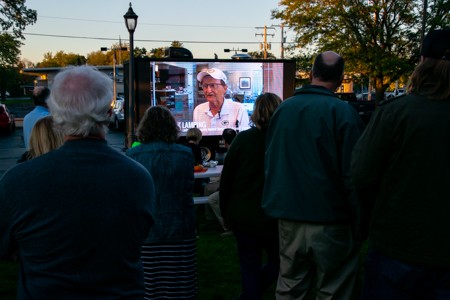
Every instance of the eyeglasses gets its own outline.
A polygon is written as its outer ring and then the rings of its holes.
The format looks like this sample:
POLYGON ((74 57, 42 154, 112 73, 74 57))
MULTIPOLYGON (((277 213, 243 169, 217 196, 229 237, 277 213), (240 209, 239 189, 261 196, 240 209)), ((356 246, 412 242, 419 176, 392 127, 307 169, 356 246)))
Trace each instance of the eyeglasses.
POLYGON ((207 89, 208 87, 212 89, 217 89, 221 86, 224 86, 221 84, 216 83, 213 83, 209 84, 202 84, 201 86, 203 90, 207 89))

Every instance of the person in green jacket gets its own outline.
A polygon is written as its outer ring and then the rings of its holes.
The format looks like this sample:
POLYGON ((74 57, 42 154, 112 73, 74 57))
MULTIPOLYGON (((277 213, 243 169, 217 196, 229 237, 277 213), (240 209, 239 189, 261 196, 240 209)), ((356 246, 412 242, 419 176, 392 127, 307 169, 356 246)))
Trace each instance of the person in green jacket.
POLYGON ((328 51, 317 55, 311 73, 311 85, 307 85, 296 91, 293 96, 285 100, 278 108, 271 119, 267 133, 265 164, 265 181, 262 207, 269 216, 278 219, 278 224, 280 243, 280 272, 276 292, 277 299, 304 299, 315 292, 317 299, 350 299, 354 291, 357 275, 360 244, 355 225, 358 221, 358 199, 350 180, 350 158, 353 147, 364 129, 364 125, 356 110, 336 96, 334 92, 341 85, 344 69, 344 62, 341 56, 334 52, 328 51))
POLYGON ((369 235, 370 246, 365 266, 363 293, 363 299, 450 299, 450 206, 450 29, 431 31, 424 39, 421 52, 421 61, 411 76, 407 94, 380 105, 354 149, 352 159, 352 178, 356 188, 363 194, 372 196, 373 209, 370 222, 369 235))

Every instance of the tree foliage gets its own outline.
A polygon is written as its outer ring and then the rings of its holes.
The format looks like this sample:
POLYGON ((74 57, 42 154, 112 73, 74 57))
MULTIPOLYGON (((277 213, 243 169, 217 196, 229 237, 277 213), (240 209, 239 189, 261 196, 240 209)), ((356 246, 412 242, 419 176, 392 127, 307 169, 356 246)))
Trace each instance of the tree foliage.
MULTIPOLYGON (((262 51, 253 51, 248 53, 253 59, 264 59, 264 52, 262 51)), ((276 57, 273 53, 269 52, 267 52, 267 59, 275 59, 276 57)))
MULTIPOLYGON (((149 57, 156 58, 161 58, 165 57, 166 54, 165 53, 166 47, 161 47, 157 48, 154 48, 149 51, 149 57)), ((170 47, 181 48, 183 47, 183 43, 179 41, 172 41, 170 47)))
POLYGON ((86 59, 87 64, 94 66, 109 65, 111 65, 108 55, 101 51, 95 51, 87 54, 87 61, 86 59))
POLYGON ((12 30, 12 35, 19 39, 24 39, 22 32, 27 26, 35 23, 37 19, 37 14, 36 10, 28 9, 25 5, 26 0, 4 0, 0 2, 0 23, 3 31, 12 30))
POLYGON ((142 47, 142 48, 135 47, 134 52, 133 50, 134 57, 142 58, 147 57, 148 57, 147 51, 146 48, 142 47))
POLYGON ((45 53, 43 61, 37 64, 37 67, 63 67, 77 65, 83 65, 87 62, 85 57, 78 54, 70 53, 66 53, 63 51, 59 51, 54 55, 50 52, 45 53))
POLYGON ((0 36, 0 67, 6 67, 15 65, 18 61, 18 57, 20 53, 20 48, 21 42, 13 36, 7 33, 2 33, 0 36))
POLYGON ((0 34, 0 94, 2 99, 4 99, 6 88, 10 88, 14 81, 13 73, 17 72, 16 67, 19 61, 20 47, 22 44, 21 40, 24 39, 22 32, 29 25, 36 23, 37 14, 35 10, 29 9, 25 6, 25 0, 5 0, 0 2, 0 23, 2 30, 0 34))
MULTIPOLYGON (((343 56, 347 64, 347 71, 361 74, 370 78, 376 90, 377 99, 382 99, 385 90, 389 84, 404 75, 410 73, 418 61, 422 30, 422 24, 423 2, 418 0, 374 0, 370 1, 352 0, 315 0, 311 1, 295 0, 280 0, 280 8, 272 11, 272 17, 280 19, 295 32, 295 45, 305 53, 320 52, 326 50, 334 50, 343 56)), ((434 1, 430 0, 427 15, 425 27, 426 31, 444 26, 449 23, 449 1, 441 0, 434 1)))

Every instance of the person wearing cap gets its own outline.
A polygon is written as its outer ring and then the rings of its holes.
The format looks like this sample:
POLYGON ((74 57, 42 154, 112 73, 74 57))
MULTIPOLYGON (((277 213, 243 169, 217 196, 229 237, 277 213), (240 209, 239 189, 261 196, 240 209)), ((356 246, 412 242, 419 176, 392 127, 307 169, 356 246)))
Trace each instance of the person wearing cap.
POLYGON ((369 233, 369 249, 366 261, 362 299, 450 299, 450 200, 450 29, 430 31, 422 42, 421 59, 411 76, 406 95, 387 102, 379 106, 353 151, 351 169, 353 182, 360 195, 372 209, 369 233))
POLYGON ((29 141, 32 129, 37 121, 49 115, 50 113, 47 104, 47 100, 50 94, 49 88, 40 86, 38 86, 33 89, 32 97, 35 107, 32 111, 25 115, 23 122, 23 138, 26 151, 29 150, 29 141))
POLYGON ((220 70, 216 68, 212 68, 198 72, 197 79, 201 85, 207 102, 197 105, 193 113, 193 122, 198 122, 200 129, 206 128, 221 132, 226 128, 233 128, 237 130, 244 130, 249 128, 249 120, 247 111, 243 105, 238 102, 234 102, 230 99, 226 99, 225 96, 228 88, 226 75, 220 70))

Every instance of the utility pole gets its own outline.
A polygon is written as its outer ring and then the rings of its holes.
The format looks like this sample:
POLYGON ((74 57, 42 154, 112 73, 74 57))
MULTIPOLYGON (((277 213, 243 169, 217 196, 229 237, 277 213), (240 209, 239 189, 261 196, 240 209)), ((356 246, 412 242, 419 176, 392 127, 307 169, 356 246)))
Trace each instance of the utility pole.
POLYGON ((284 59, 284 44, 286 41, 286 39, 284 35, 284 24, 280 24, 282 25, 270 25, 273 27, 280 27, 281 31, 281 41, 280 58, 283 59, 284 59))
POLYGON ((273 27, 269 27, 266 26, 262 27, 256 27, 256 29, 264 29, 263 34, 255 34, 255 36, 263 36, 263 42, 264 43, 260 44, 261 51, 262 49, 264 54, 264 59, 267 59, 267 50, 271 50, 271 45, 267 43, 267 35, 274 36, 274 34, 267 34, 267 29, 276 29, 273 27))
POLYGON ((120 50, 119 53, 120 56, 121 51, 126 50, 127 50, 127 48, 121 47, 119 43, 119 48, 117 48, 113 46, 113 48, 101 47, 101 50, 102 52, 106 51, 111 50, 113 51, 113 88, 114 100, 116 100, 117 94, 117 86, 116 88, 117 80, 117 65, 116 50, 120 50))

